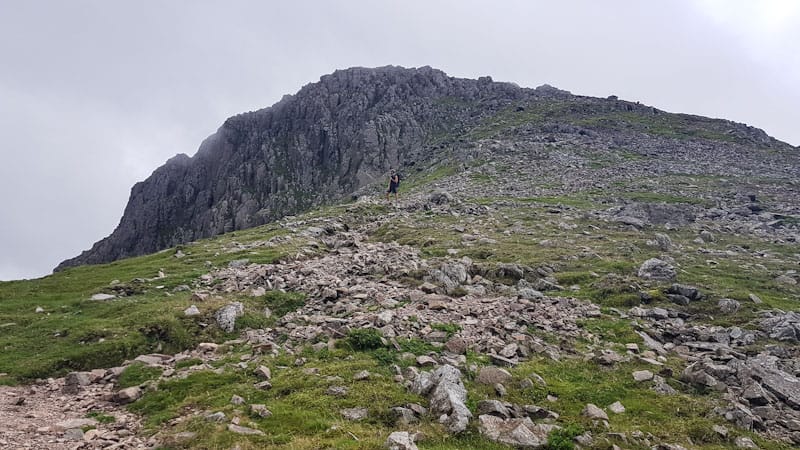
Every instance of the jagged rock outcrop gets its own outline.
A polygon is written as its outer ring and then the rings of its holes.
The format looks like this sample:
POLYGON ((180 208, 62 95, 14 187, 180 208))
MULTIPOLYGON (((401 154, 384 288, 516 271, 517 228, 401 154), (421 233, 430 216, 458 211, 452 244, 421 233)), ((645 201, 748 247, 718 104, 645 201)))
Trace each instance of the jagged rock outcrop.
MULTIPOLYGON (((353 68, 334 72, 286 97, 271 107, 230 117, 215 134, 204 140, 195 156, 177 155, 133 188, 122 218, 113 233, 77 257, 62 262, 55 270, 83 264, 95 264, 148 253, 183 243, 265 223, 345 197, 374 182, 382 182, 390 167, 410 169, 446 159, 450 165, 464 165, 478 157, 468 149, 482 150, 478 143, 502 130, 513 129, 512 141, 527 149, 530 138, 553 143, 561 136, 589 139, 606 149, 621 146, 638 149, 641 155, 657 157, 673 152, 701 151, 705 155, 713 155, 714 145, 675 147, 673 137, 663 130, 675 127, 675 135, 700 138, 704 142, 724 142, 726 155, 740 150, 731 143, 743 144, 744 148, 783 146, 760 130, 732 122, 692 116, 668 114, 651 107, 627 101, 576 96, 549 86, 528 89, 482 77, 476 80, 454 78, 429 67, 409 69, 390 66, 375 69, 353 68), (658 127, 650 128, 649 121, 658 120, 658 127)), ((656 223, 673 213, 652 206, 628 210, 656 223)), ((575 160, 552 160, 560 167, 575 165, 575 160)), ((532 149, 531 159, 542 157, 532 149)), ((688 221, 693 213, 682 210, 688 221)), ((570 183, 579 188, 588 182, 570 183)))
POLYGON ((60 263, 56 270, 76 265, 102 263, 155 251, 182 243, 239 229, 248 228, 340 198, 371 182, 381 179, 390 167, 408 166, 426 158, 426 140, 429 135, 451 129, 452 124, 476 121, 475 111, 489 112, 514 100, 570 95, 562 91, 522 89, 509 83, 497 83, 486 77, 479 80, 457 79, 429 67, 410 69, 390 66, 376 69, 356 68, 338 71, 302 88, 296 95, 288 95, 271 107, 229 118, 218 131, 203 142, 195 156, 177 155, 155 171, 148 179, 135 185, 120 223, 114 232, 77 257, 60 263), (466 107, 472 103, 482 105, 478 109, 466 107))

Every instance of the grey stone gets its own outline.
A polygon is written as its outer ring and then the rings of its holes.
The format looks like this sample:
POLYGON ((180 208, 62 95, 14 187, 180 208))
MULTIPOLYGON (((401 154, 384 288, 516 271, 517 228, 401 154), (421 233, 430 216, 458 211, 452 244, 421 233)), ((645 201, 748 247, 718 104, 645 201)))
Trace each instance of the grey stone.
POLYGON ((656 258, 652 258, 644 262, 640 267, 638 271, 638 276, 645 279, 661 281, 673 281, 677 275, 673 266, 662 260, 656 258))
POLYGON ((191 305, 191 306, 185 309, 184 311, 184 315, 188 317, 191 317, 196 316, 202 314, 196 305, 191 305))
POLYGON ((272 412, 263 404, 251 404, 250 407, 251 413, 255 414, 262 418, 272 417, 272 412))
POLYGON ((205 419, 210 422, 225 422, 227 419, 224 413, 222 412, 213 412, 215 413, 206 414, 205 419))
POLYGON ((125 404, 133 402, 137 400, 141 397, 142 393, 141 389, 138 387, 131 387, 119 390, 114 396, 114 400, 118 403, 125 404))
POLYGON ((237 434, 248 435, 261 435, 265 434, 262 431, 255 429, 234 424, 228 424, 227 429, 232 432, 237 434))
POLYGON ((456 434, 465 430, 472 415, 466 406, 467 392, 461 380, 461 372, 455 367, 448 365, 443 365, 434 371, 431 376, 435 384, 429 395, 430 409, 434 415, 440 416, 439 421, 445 425, 449 432, 456 434))
POLYGON ((244 314, 244 305, 240 302, 232 302, 222 308, 215 313, 215 318, 220 328, 229 333, 234 331, 236 319, 240 317, 244 314))
POLYGON ((738 448, 753 449, 758 449, 758 446, 748 437, 742 436, 738 436, 734 441, 734 445, 738 448))
POLYGON ((407 432, 396 431, 391 433, 384 444, 384 447, 389 450, 418 450, 418 448, 415 444, 413 440, 411 435, 407 432))
POLYGON ((725 314, 731 314, 735 313, 739 310, 741 305, 738 301, 731 299, 727 298, 719 299, 718 306, 719 310, 725 314))
POLYGON ((361 407, 357 407, 355 408, 351 408, 341 409, 340 413, 346 420, 353 421, 359 421, 367 418, 368 414, 368 409, 361 407))
POLYGON ((552 425, 542 424, 534 424, 530 418, 525 418, 505 419, 491 415, 482 415, 478 417, 479 423, 478 427, 481 434, 493 441, 520 448, 538 449, 543 448, 547 445, 547 437, 550 432, 558 427, 552 425))
POLYGON ((254 374, 259 378, 265 380, 271 380, 271 371, 268 366, 260 365, 259 367, 254 370, 254 374))
POLYGON ((493 385, 497 383, 505 383, 511 380, 512 376, 507 370, 492 366, 483 366, 479 372, 476 381, 481 384, 493 385))
POLYGON ((595 405, 590 403, 586 405, 581 414, 586 417, 590 419, 597 420, 609 420, 608 415, 601 409, 595 405))
POLYGON ((651 371, 647 370, 643 370, 639 371, 633 371, 632 375, 635 381, 639 382, 652 380, 654 376, 654 375, 651 371))
POLYGON ((621 414, 625 412, 625 407, 618 401, 615 402, 608 406, 609 411, 610 411, 616 414, 621 414))
POLYGON ((505 419, 513 417, 508 408, 501 402, 497 400, 483 400, 478 403, 477 408, 477 414, 482 415, 487 414, 497 416, 505 419))

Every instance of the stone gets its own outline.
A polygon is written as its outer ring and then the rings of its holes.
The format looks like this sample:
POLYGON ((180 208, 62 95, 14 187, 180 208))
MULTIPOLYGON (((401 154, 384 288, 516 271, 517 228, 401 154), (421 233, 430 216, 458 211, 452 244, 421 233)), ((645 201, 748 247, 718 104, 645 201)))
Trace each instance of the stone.
POLYGON ((390 434, 384 444, 384 447, 389 450, 418 450, 418 448, 415 444, 413 440, 411 435, 407 432, 403 431, 395 431, 390 434))
POLYGON ((220 309, 215 314, 215 318, 220 328, 226 332, 230 333, 234 331, 236 319, 240 317, 244 314, 244 305, 240 302, 232 302, 220 309))
POLYGON ((255 384, 254 387, 261 390, 268 390, 272 388, 272 383, 268 380, 266 380, 255 384))
POLYGON ((756 304, 760 304, 764 302, 762 300, 758 295, 751 293, 748 296, 749 300, 754 303, 756 304))
MULTIPOLYGON (((461 372, 456 368, 450 365, 443 365, 427 376, 433 384, 429 391, 430 412, 439 418, 439 422, 444 424, 450 433, 456 434, 465 430, 472 415, 466 406, 467 392, 461 380, 461 372)), ((421 373, 418 378, 422 377, 421 373)))
POLYGON ((482 415, 478 417, 479 424, 478 427, 480 433, 492 441, 520 448, 536 449, 543 448, 547 445, 547 438, 549 433, 558 427, 552 425, 540 424, 534 424, 532 420, 527 417, 523 418, 505 419, 491 415, 482 415))
POLYGON ((231 404, 236 405, 242 405, 245 403, 245 399, 243 397, 234 394, 231 399, 230 402, 231 404))
POLYGON ((652 380, 654 376, 654 375, 651 371, 647 370, 642 370, 638 371, 634 371, 632 375, 635 381, 639 382, 652 380))
POLYGON ((656 233, 655 238, 657 246, 661 251, 667 252, 671 250, 673 246, 673 243, 671 239, 668 235, 661 233, 656 233))
POLYGON ((98 293, 91 296, 91 300, 96 301, 105 301, 110 300, 116 298, 116 296, 114 295, 102 293, 98 293))
POLYGON ((188 317, 191 317, 196 316, 201 314, 201 313, 197 306, 194 304, 184 310, 184 315, 188 317))
POLYGON ((38 306, 35 309, 35 313, 44 313, 45 311, 42 307, 38 306))
POLYGON ((616 414, 621 414, 625 412, 625 407, 618 401, 615 402, 608 406, 609 411, 610 411, 616 414))
POLYGON ((203 353, 213 353, 217 351, 219 347, 219 345, 215 343, 204 342, 197 345, 197 351, 203 353))
POLYGON ((331 386, 326 390, 326 394, 329 395, 339 397, 343 397, 347 395, 348 393, 348 388, 344 386, 331 386))
POLYGON ((557 420, 560 416, 556 413, 547 409, 539 407, 535 405, 524 405, 522 408, 526 415, 533 420, 537 420, 548 419, 557 420))
POLYGON ((255 369, 254 372, 255 376, 261 379, 266 380, 271 380, 271 371, 268 366, 261 365, 255 369))
POLYGON ((512 376, 507 370, 492 366, 485 366, 480 368, 476 382, 481 384, 492 385, 499 383, 503 384, 511 380, 512 376))
POLYGON ((758 449, 758 446, 748 437, 743 436, 739 436, 734 439, 734 444, 736 448, 754 449, 758 449))
POLYGON ((679 295, 685 297, 691 301, 696 301, 702 299, 703 295, 698 288, 692 286, 680 284, 675 283, 671 285, 667 290, 667 294, 679 295))
POLYGON ((477 403, 477 415, 483 415, 487 414, 492 415, 506 419, 512 417, 512 415, 508 408, 501 402, 497 400, 483 400, 477 403))
POLYGON ((394 418, 396 425, 401 426, 407 426, 411 424, 419 422, 419 420, 415 411, 409 408, 401 407, 391 407, 391 413, 394 418))
POLYGON ((227 419, 224 413, 222 412, 215 412, 206 415, 204 420, 211 422, 219 422, 217 423, 225 422, 227 419))
POLYGON ((638 270, 638 277, 645 279, 659 281, 673 281, 676 277, 677 274, 674 267, 665 261, 655 258, 651 258, 643 263, 638 270))
POLYGON ((467 343, 463 338, 459 337, 454 337, 450 339, 445 343, 445 348, 449 351, 456 354, 462 354, 466 353, 467 347, 467 343))
POLYGON ((346 420, 353 421, 359 421, 365 419, 368 415, 368 409, 361 407, 357 407, 355 408, 351 408, 341 409, 340 413, 346 420))
POLYGON ((250 407, 251 413, 252 413, 262 418, 267 418, 272 416, 272 412, 263 404, 251 404, 250 407))
POLYGON ((422 367, 431 367, 436 365, 437 361, 433 358, 429 356, 425 355, 421 355, 417 357, 416 358, 416 364, 422 367))
POLYGON ((72 428, 65 431, 63 435, 63 439, 70 441, 84 441, 84 433, 82 429, 78 428, 72 428))
POLYGON ((712 427, 712 431, 713 431, 723 438, 727 438, 728 434, 728 431, 726 427, 718 425, 713 425, 712 427))
POLYGON ((437 286, 429 282, 424 282, 423 284, 419 286, 419 288, 422 292, 429 293, 429 294, 434 293, 438 290, 437 286))
POLYGON ((392 322, 394 318, 394 312, 390 310, 385 310, 380 313, 376 315, 376 326, 384 326, 392 322))
POLYGON ((364 381, 369 379, 371 375, 369 371, 365 370, 363 370, 353 375, 353 380, 358 381, 364 381))
POLYGON ((119 390, 114 396, 114 401, 120 404, 125 404, 133 402, 137 400, 141 397, 142 393, 141 389, 135 386, 119 390))
POLYGON ((248 435, 261 435, 265 434, 262 431, 255 429, 234 424, 228 424, 227 429, 232 432, 237 434, 248 435))
POLYGON ((786 313, 773 315, 762 320, 759 325, 762 331, 766 332, 770 338, 782 341, 800 342, 800 312, 790 311, 786 313))
POLYGON ((719 310, 724 314, 731 314, 735 313, 739 310, 741 305, 738 301, 731 299, 727 298, 719 299, 718 306, 719 310))
POLYGON ((84 387, 90 385, 92 381, 92 376, 90 372, 69 372, 65 378, 64 385, 61 391, 66 394, 75 394, 80 391, 84 387))
POLYGON ((85 427, 89 427, 96 426, 98 422, 94 419, 88 418, 75 418, 58 422, 53 426, 53 430, 58 431, 63 431, 71 429, 79 429, 85 427))
POLYGON ((161 356, 155 355, 139 355, 133 360, 142 363, 149 366, 157 366, 163 364, 164 360, 161 356))
POLYGON ((593 420, 603 420, 608 421, 609 419, 607 414, 601 409, 595 405, 590 403, 586 405, 581 414, 586 417, 593 420))

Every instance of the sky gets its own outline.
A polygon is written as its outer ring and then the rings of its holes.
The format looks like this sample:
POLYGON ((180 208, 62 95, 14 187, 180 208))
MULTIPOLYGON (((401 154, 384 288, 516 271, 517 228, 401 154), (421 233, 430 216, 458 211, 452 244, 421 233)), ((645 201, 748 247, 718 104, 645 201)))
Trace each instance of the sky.
POLYGON ((224 1, 0 0, 0 281, 47 276, 60 261, 75 256, 112 232, 122 215, 131 187, 177 153, 195 154, 200 142, 234 114, 264 108, 338 68, 398 65, 408 67, 433 66, 452 76, 474 78, 487 75, 528 88, 547 83, 580 95, 614 96, 667 110, 728 119, 759 127, 778 139, 800 146, 800 0, 684 0, 662 1, 614 0, 511 1, 429 0, 224 1))

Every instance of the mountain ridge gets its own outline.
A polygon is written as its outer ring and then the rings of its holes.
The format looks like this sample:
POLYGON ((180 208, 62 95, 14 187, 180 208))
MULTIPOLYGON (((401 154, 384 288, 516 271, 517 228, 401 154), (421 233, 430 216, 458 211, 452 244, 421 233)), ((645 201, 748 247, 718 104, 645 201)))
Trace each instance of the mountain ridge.
MULTIPOLYGON (((423 166, 442 157, 442 150, 462 147, 465 141, 478 142, 496 130, 486 128, 487 121, 500 117, 501 124, 510 111, 533 111, 528 122, 512 123, 524 127, 534 124, 539 134, 558 141, 558 135, 589 134, 623 118, 634 123, 650 114, 681 118, 689 129, 694 122, 702 122, 698 136, 744 141, 757 146, 782 146, 761 130, 724 120, 666 113, 645 105, 618 100, 613 96, 605 99, 579 96, 545 85, 532 89, 483 77, 476 80, 449 77, 442 71, 428 67, 408 69, 392 66, 378 68, 354 68, 338 70, 302 87, 296 94, 286 96, 270 107, 232 116, 213 134, 205 139, 194 156, 176 154, 144 181, 135 184, 119 224, 111 235, 95 243, 91 249, 59 264, 55 271, 76 265, 102 263, 161 250, 175 245, 257 225, 341 199, 381 179, 391 166, 406 169, 423 166), (603 114, 629 115, 620 119, 591 121, 603 114), (713 126, 724 131, 706 131, 713 126)), ((668 127, 655 132, 672 133, 668 127)), ((621 136, 631 130, 619 129, 621 136)))

